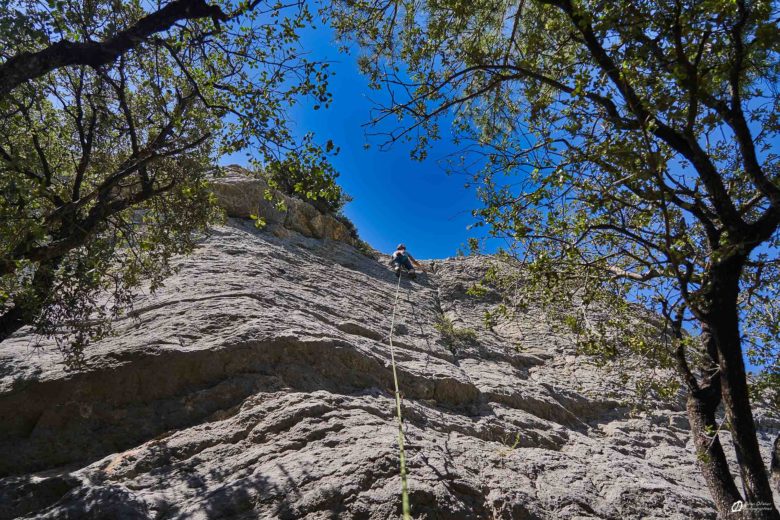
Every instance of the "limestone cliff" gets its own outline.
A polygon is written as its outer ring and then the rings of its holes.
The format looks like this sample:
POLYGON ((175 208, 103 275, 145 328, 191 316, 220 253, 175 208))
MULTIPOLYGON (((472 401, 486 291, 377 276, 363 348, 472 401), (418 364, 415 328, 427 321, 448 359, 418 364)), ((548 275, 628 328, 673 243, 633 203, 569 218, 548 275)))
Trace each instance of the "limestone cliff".
MULTIPOLYGON (((33 348, 35 339, 21 332, 0 346, 0 518, 242 519, 259 518, 396 518, 400 509, 397 442, 387 338, 396 280, 384 264, 366 256, 309 217, 284 216, 273 229, 257 230, 249 220, 231 219, 205 240, 193 256, 179 259, 180 271, 157 293, 138 300, 132 313, 117 326, 117 335, 91 347, 86 371, 69 373, 52 347, 33 348)), ((418 518, 607 519, 652 519, 715 518, 715 512, 694 461, 684 411, 660 408, 637 415, 623 406, 597 369, 575 354, 572 339, 556 331, 538 308, 487 331, 481 324, 484 311, 496 303, 490 294, 476 300, 464 292, 485 272, 484 257, 436 260, 427 276, 402 281, 395 340, 404 408, 412 509, 418 518), (455 344, 434 326, 444 318, 458 328, 475 331, 455 344)), ((760 431, 766 450, 779 424, 765 420, 760 431)))

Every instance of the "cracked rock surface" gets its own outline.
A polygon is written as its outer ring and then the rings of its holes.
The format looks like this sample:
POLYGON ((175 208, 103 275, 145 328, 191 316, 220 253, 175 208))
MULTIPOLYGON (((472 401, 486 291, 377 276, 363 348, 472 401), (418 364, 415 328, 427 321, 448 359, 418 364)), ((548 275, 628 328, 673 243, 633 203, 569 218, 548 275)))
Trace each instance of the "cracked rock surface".
MULTIPOLYGON (((35 339, 21 332, 0 346, 0 518, 245 519, 397 518, 400 510, 397 440, 388 336, 396 279, 386 267, 341 241, 255 230, 250 221, 232 220, 212 233, 192 256, 178 260, 181 268, 159 292, 139 300, 131 314, 117 325, 117 335, 91 346, 86 371, 66 372, 54 347, 32 348, 35 339)), ((412 509, 417 518, 587 519, 683 519, 716 517, 693 455, 684 411, 667 407, 632 415, 618 393, 605 391, 607 377, 574 352, 572 340, 552 327, 538 308, 486 331, 481 318, 497 302, 489 296, 475 300, 465 292, 488 268, 485 257, 436 260, 429 273, 401 283, 394 340, 403 400, 412 509), (472 338, 453 346, 434 326, 443 316, 459 329, 473 329, 472 338)), ((762 444, 767 451, 779 424, 769 422, 761 426, 762 444)))

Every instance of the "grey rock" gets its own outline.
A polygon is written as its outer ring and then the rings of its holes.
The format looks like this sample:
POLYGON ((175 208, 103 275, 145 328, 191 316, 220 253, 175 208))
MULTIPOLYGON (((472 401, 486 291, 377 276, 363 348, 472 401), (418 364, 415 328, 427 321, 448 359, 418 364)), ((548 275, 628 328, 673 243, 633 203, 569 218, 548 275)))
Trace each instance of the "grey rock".
MULTIPOLYGON (((382 261, 371 260, 343 241, 312 237, 327 235, 301 205, 291 204, 283 227, 259 231, 248 220, 232 219, 203 242, 194 255, 178 260, 180 269, 157 293, 138 300, 133 311, 117 325, 117 336, 96 343, 89 352, 88 368, 75 374, 65 371, 52 344, 31 348, 38 341, 23 330, 0 346, 0 518, 281 518, 397 518, 400 510, 397 433, 388 334, 397 280, 382 261)), ((680 407, 657 406, 639 415, 631 414, 610 375, 576 354, 572 338, 554 330, 539 308, 485 331, 481 318, 496 298, 473 299, 464 292, 487 268, 483 257, 438 260, 434 271, 401 282, 394 345, 402 394, 412 510, 416 518, 584 519, 588 518, 715 519, 715 512, 691 450, 687 421, 680 407), (476 336, 454 350, 433 326, 442 314, 476 336)), ((768 458, 774 436, 771 422, 765 420, 761 440, 768 458)), ((235 215, 245 212, 239 195, 246 187, 234 191, 235 215)))
POLYGON ((294 231, 308 237, 327 238, 352 244, 355 240, 346 226, 332 215, 324 214, 317 210, 313 205, 270 188, 265 180, 238 166, 223 167, 224 176, 211 180, 211 188, 217 199, 217 204, 224 209, 228 217, 249 219, 252 215, 264 220, 269 230, 279 237, 285 237, 289 234, 286 230, 294 231), (266 199, 266 193, 270 194, 271 200, 266 199))

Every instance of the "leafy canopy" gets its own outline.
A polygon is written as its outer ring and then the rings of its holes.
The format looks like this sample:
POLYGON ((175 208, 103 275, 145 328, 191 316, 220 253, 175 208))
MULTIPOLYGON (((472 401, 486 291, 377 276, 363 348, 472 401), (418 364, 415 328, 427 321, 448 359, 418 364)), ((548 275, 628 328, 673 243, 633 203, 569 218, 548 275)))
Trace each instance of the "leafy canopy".
MULTIPOLYGON (((778 160, 778 74, 780 47, 780 6, 773 0, 693 0, 608 2, 600 0, 357 0, 340 4, 337 26, 343 37, 357 39, 364 52, 360 62, 375 87, 388 89, 388 103, 375 122, 400 120, 400 129, 389 134, 390 141, 405 138, 417 141, 416 157, 424 157, 430 140, 439 137, 442 118, 454 120, 453 130, 464 151, 451 162, 454 169, 472 172, 483 205, 473 213, 492 235, 508 238, 513 256, 507 267, 518 267, 510 285, 553 306, 577 335, 585 352, 610 360, 628 351, 627 359, 647 359, 651 367, 673 368, 687 391, 688 414, 702 470, 720 513, 726 516, 736 501, 769 503, 769 511, 754 516, 779 517, 757 438, 744 359, 745 349, 775 393, 775 411, 780 410, 777 388, 780 354, 776 323, 780 233, 780 164, 778 160), (717 434, 716 411, 723 404, 742 479, 739 491, 717 434), (651 327, 637 327, 631 301, 664 317, 654 342, 651 327)), ((674 394, 674 386, 658 387, 659 394, 674 394)))
MULTIPOLYGON (((596 325, 585 323, 586 308, 595 301, 613 306, 627 298, 663 313, 670 328, 694 330, 713 312, 714 272, 739 258, 739 310, 749 359, 770 378, 779 376, 777 327, 780 166, 778 162, 778 2, 747 2, 726 0, 651 2, 461 0, 401 1, 352 1, 342 5, 337 24, 343 38, 354 38, 362 45, 361 65, 376 88, 388 90, 391 103, 383 107, 375 122, 398 120, 402 125, 388 137, 417 142, 416 157, 423 157, 431 140, 441 137, 441 119, 454 119, 453 132, 464 148, 450 163, 452 170, 472 172, 483 206, 473 213, 492 235, 509 238, 515 258, 523 260, 525 282, 565 302, 578 293, 579 309, 569 309, 570 324, 599 336, 596 325)), ((674 363, 675 342, 659 358, 674 363)), ((686 348, 688 361, 701 358, 696 347, 686 348)), ((621 309, 613 322, 627 318, 621 309)))
MULTIPOLYGON (((25 324, 33 324, 39 333, 57 335, 64 350, 78 359, 86 343, 108 332, 110 321, 127 307, 135 290, 144 282, 154 290, 171 271, 171 256, 190 251, 209 224, 218 216, 208 185, 217 156, 249 148, 259 161, 273 163, 283 157, 319 157, 325 170, 324 154, 310 138, 301 145, 289 127, 286 112, 301 96, 312 96, 323 106, 330 102, 327 65, 309 61, 299 43, 299 31, 312 23, 312 14, 303 3, 282 4, 264 1, 210 4, 194 0, 178 0, 164 3, 99 1, 90 2, 5 0, 0 28, 0 74, 6 79, 29 77, 0 98, 0 308, 0 341, 25 324), (116 50, 114 59, 103 56, 116 50)), ((330 197, 337 192, 334 175, 316 174, 316 196, 330 197)), ((300 172, 297 181, 308 191, 306 172, 300 172)))

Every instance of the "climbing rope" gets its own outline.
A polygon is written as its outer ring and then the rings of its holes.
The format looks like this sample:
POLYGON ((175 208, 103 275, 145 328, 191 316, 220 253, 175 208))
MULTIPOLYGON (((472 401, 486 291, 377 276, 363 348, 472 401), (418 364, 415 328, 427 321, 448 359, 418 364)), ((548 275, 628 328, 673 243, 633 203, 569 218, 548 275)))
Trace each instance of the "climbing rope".
POLYGON ((393 336, 396 311, 400 289, 400 285, 403 271, 399 266, 398 280, 392 314, 389 339, 392 369, 394 384, 396 406, 398 430, 398 439, 400 455, 400 470, 402 490, 402 516, 404 520, 411 520, 407 481, 406 462, 405 455, 403 425, 400 394, 394 353, 393 336))

